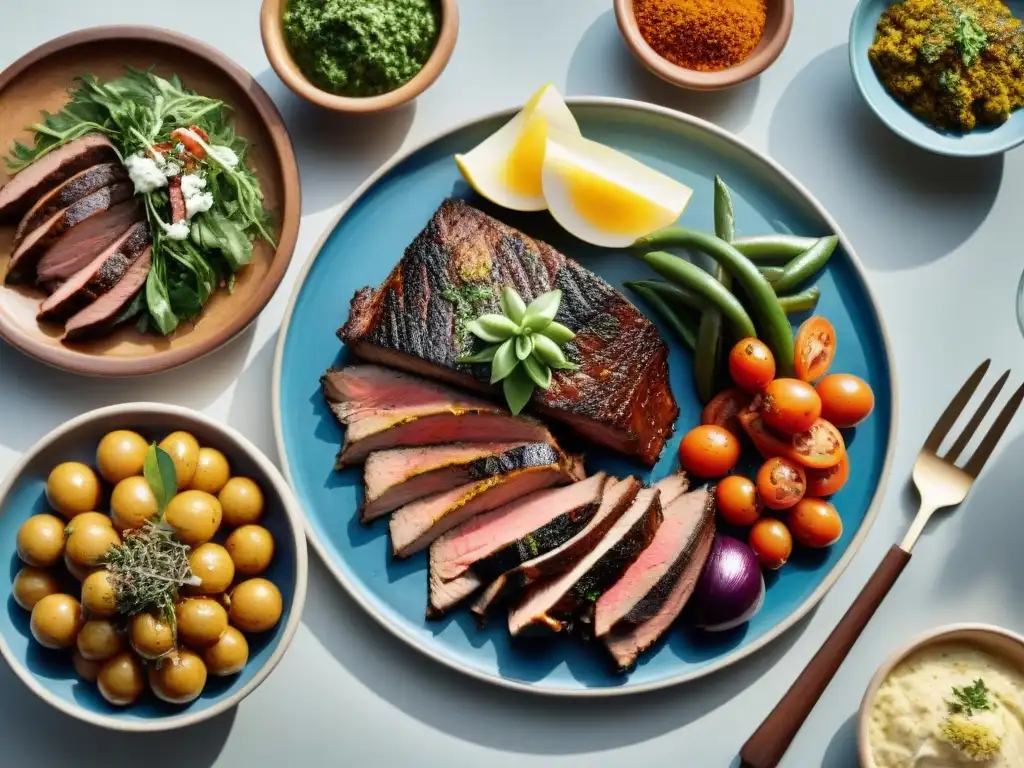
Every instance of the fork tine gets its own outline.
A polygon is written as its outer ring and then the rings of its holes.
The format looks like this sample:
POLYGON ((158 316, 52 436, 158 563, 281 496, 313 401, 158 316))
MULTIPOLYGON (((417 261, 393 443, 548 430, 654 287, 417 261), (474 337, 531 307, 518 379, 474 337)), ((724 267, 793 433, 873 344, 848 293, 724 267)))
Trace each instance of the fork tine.
POLYGON ((991 408, 1009 376, 1010 372, 1008 369, 1000 378, 988 394, 963 431, 944 458, 947 462, 954 463, 960 455, 991 408))
POLYGON ((957 394, 942 413, 925 442, 924 449, 937 453, 939 446, 973 395, 988 369, 991 363, 991 359, 987 359, 974 371, 957 394))
POLYGON ((977 477, 1007 428, 1024 399, 1024 383, 1016 391, 1004 407, 964 469, 971 477, 977 477))

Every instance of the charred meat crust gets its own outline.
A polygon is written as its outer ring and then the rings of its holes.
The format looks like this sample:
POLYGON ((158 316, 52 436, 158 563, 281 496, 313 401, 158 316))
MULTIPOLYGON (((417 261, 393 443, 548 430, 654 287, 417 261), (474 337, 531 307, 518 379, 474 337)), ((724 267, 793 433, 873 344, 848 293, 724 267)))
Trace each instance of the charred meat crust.
POLYGON ((39 199, 36 203, 24 216, 16 229, 13 244, 16 248, 26 235, 40 225, 51 216, 97 190, 127 178, 127 174, 119 162, 98 164, 76 174, 39 199))

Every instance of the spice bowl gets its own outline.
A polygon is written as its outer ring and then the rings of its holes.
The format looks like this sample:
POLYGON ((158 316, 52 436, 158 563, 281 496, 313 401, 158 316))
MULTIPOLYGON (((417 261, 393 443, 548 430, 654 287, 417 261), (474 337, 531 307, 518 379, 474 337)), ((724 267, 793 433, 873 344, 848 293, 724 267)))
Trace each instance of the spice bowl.
MULTIPOLYGON (((878 768, 873 758, 870 737, 871 711, 883 684, 900 664, 915 654, 947 644, 983 653, 1011 669, 1024 680, 1024 637, 1001 627, 979 623, 962 623, 941 626, 914 637, 885 660, 869 682, 859 708, 857 733, 859 764, 861 768, 878 768)), ((919 714, 928 711, 924 703, 912 701, 907 697, 909 705, 915 706, 915 713, 919 714)), ((938 692, 945 696, 953 697, 952 689, 938 692)))
POLYGON ((459 25, 459 14, 456 0, 436 0, 440 18, 438 37, 431 54, 421 69, 409 80, 397 88, 382 94, 363 97, 338 95, 314 85, 301 70, 292 55, 285 39, 283 15, 289 0, 263 0, 260 20, 263 45, 271 65, 280 78, 296 95, 326 109, 342 113, 373 113, 386 111, 410 102, 427 89, 440 75, 447 65, 456 44, 459 25))
POLYGON ((631 51, 646 68, 665 81, 683 88, 701 91, 720 90, 734 86, 756 77, 776 60, 788 42, 792 26, 794 13, 794 0, 765 0, 765 26, 760 39, 753 51, 743 60, 729 67, 712 71, 704 71, 680 66, 666 59, 651 46, 644 37, 636 15, 636 0, 615 0, 615 12, 620 32, 631 51))
MULTIPOLYGON (((276 667, 292 641, 299 624, 306 593, 307 557, 301 510, 279 471, 254 445, 234 429, 191 409, 155 403, 131 403, 92 410, 59 426, 30 448, 0 486, 0 549, 9 565, 5 578, 0 578, 0 596, 7 610, 0 611, 0 652, 17 676, 42 700, 67 714, 94 725, 120 731, 149 732, 169 730, 199 723, 234 707, 257 688, 276 667), (14 598, 13 578, 24 566, 16 550, 19 528, 32 515, 52 514, 45 491, 49 472, 61 462, 74 461, 96 468, 98 443, 110 431, 128 429, 136 431, 147 441, 159 440, 177 430, 190 432, 202 446, 214 447, 226 456, 232 476, 252 479, 263 493, 263 511, 258 523, 273 536, 273 553, 269 565, 259 575, 275 584, 281 596, 280 618, 268 629, 244 627, 248 650, 247 661, 238 673, 217 677, 211 669, 199 696, 188 704, 168 704, 155 696, 146 682, 142 696, 128 706, 114 707, 101 694, 96 684, 80 678, 69 649, 51 650, 36 642, 30 627, 30 614, 14 598)), ((59 560, 48 570, 61 593, 79 598, 83 590, 77 579, 59 560)), ((245 578, 236 569, 234 579, 223 594, 210 596, 230 607, 226 599, 245 578)), ((99 512, 109 511, 109 494, 101 495, 99 512)), ((154 662, 146 662, 143 678, 157 669, 154 662)), ((117 616, 110 620, 122 631, 124 620, 117 616)))

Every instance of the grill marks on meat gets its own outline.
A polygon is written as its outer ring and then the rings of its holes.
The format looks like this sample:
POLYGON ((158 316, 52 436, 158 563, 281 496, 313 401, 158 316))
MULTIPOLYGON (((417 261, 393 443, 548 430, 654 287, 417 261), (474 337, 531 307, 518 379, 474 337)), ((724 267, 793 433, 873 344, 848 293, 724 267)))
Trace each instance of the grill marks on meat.
POLYGON ((17 247, 25 236, 59 211, 71 205, 89 194, 127 178, 126 173, 119 162, 98 164, 76 174, 40 198, 24 216, 16 229, 13 245, 17 247))
POLYGON ((87 307, 71 317, 66 323, 62 341, 67 342, 100 335, 113 326, 124 309, 144 287, 151 265, 151 247, 147 246, 139 257, 131 265, 126 273, 116 285, 87 307))
POLYGON ((653 466, 679 412, 668 383, 667 349, 652 323, 605 281, 540 241, 534 240, 458 200, 446 200, 414 241, 380 289, 364 288, 353 297, 348 320, 338 334, 362 358, 399 367, 493 395, 496 390, 487 382, 487 365, 458 365, 455 358, 473 348, 474 341, 461 326, 466 317, 497 309, 497 296, 504 285, 514 286, 527 302, 556 286, 564 292, 557 320, 578 332, 567 352, 581 365, 578 371, 555 371, 550 389, 536 391, 531 405, 537 412, 565 422, 594 441, 635 456, 653 466))
POLYGON ((647 621, 656 614, 696 551, 708 528, 714 526, 711 494, 704 488, 678 498, 664 508, 664 520, 650 544, 626 570, 615 584, 602 594, 595 605, 594 618, 594 636, 603 637, 620 621, 637 624, 647 621))

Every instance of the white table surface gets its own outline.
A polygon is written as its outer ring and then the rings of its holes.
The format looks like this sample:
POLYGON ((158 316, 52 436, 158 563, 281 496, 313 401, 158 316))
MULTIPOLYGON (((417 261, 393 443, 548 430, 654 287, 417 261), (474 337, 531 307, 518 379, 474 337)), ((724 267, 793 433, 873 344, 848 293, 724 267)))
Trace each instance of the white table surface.
MULTIPOLYGON (((798 177, 837 218, 867 267, 890 331, 899 382, 899 437, 885 504, 862 550, 819 608, 777 642, 727 671, 675 690, 605 701, 554 700, 512 693, 462 677, 411 651, 364 615, 311 552, 309 595, 302 625, 279 669, 236 710, 182 733, 122 736, 85 725, 48 708, 0 664, 0 766, 247 766, 508 766, 645 765, 714 768, 736 765, 736 752, 834 626, 891 543, 901 536, 917 500, 905 483, 916 451, 945 402, 982 358, 992 356, 1000 369, 1022 361, 1022 341, 1014 315, 1022 226, 1024 153, 967 162, 929 155, 891 135, 862 104, 849 73, 846 39, 854 0, 798 0, 792 38, 780 59, 759 80, 729 92, 697 95, 666 86, 637 65, 619 38, 609 0, 462 0, 462 33, 444 76, 411 109, 376 118, 338 118, 297 101, 270 69, 258 37, 259 0, 209 0, 199 3, 135 0, 21 2, 0 0, 0 68, 54 36, 95 24, 141 23, 167 26, 209 42, 256 75, 286 117, 301 165, 304 217, 292 269, 254 328, 219 353, 174 372, 135 381, 89 380, 51 370, 0 343, 0 473, 6 473, 38 438, 72 416, 102 405, 131 400, 163 401, 198 408, 235 426, 276 459, 270 412, 271 364, 278 325, 300 266, 350 191, 388 157, 462 119, 522 102, 547 80, 569 95, 612 95, 655 102, 709 119, 769 153, 798 177)), ((869 677, 887 654, 917 632, 950 621, 985 621, 1024 631, 1021 483, 1023 418, 1011 430, 971 498, 954 514, 940 517, 926 533, 910 565, 811 716, 782 764, 787 768, 854 768, 856 708, 869 677)))

